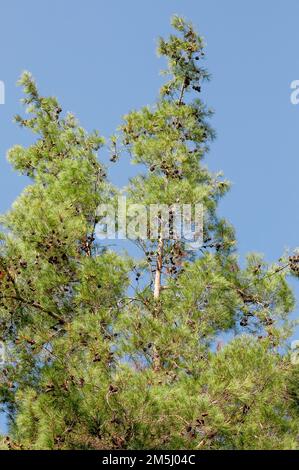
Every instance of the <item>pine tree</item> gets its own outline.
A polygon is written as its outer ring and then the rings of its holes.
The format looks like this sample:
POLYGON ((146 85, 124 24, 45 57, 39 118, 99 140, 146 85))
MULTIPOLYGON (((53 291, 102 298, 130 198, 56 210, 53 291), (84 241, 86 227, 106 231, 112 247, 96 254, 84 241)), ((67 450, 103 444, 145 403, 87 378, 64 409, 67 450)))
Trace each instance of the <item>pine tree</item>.
MULTIPOLYGON (((161 212, 157 217, 158 234, 134 240, 143 253, 142 259, 132 260, 112 252, 96 239, 99 204, 114 200, 117 194, 106 179, 106 170, 96 157, 104 141, 97 133, 87 134, 70 114, 62 119, 60 106, 55 99, 41 97, 31 76, 26 72, 22 78, 30 119, 17 118, 18 122, 38 135, 37 141, 27 149, 17 145, 9 153, 9 159, 16 169, 31 178, 32 182, 2 220, 3 230, 0 257, 1 335, 7 346, 8 363, 1 371, 1 401, 9 416, 10 434, 3 445, 9 448, 46 449, 291 449, 298 447, 298 380, 296 367, 282 351, 293 326, 287 318, 294 307, 293 294, 285 279, 289 271, 295 272, 296 257, 269 266, 260 255, 249 254, 245 268, 239 265, 234 231, 230 224, 217 216, 217 204, 230 187, 220 174, 210 173, 203 162, 214 133, 209 124, 211 113, 200 100, 201 87, 209 77, 204 67, 204 43, 190 24, 175 16, 172 23, 177 33, 159 41, 159 54, 167 58, 169 79, 162 87, 156 105, 131 112, 124 118, 119 137, 123 151, 144 168, 144 173, 132 179, 127 189, 129 213, 133 223, 136 205, 166 204, 169 208, 170 236, 163 234, 161 212), (197 250, 191 250, 186 240, 175 237, 172 208, 177 204, 202 204, 204 208, 204 244, 197 250), (227 344, 217 343, 221 334, 228 334, 227 344)), ((114 135, 112 162, 118 160, 118 143, 114 135)))
MULTIPOLYGON (((12 433, 18 436, 21 431, 20 445, 27 447, 34 446, 45 448, 59 446, 61 435, 80 425, 75 417, 78 412, 76 403, 84 396, 84 389, 90 388, 94 398, 96 387, 110 384, 109 372, 113 359, 110 343, 111 335, 110 329, 112 320, 117 313, 117 302, 127 283, 126 263, 111 252, 100 249, 96 243, 97 206, 111 197, 113 191, 105 179, 105 168, 98 162, 96 153, 103 144, 103 139, 95 133, 89 135, 79 127, 72 114, 60 119, 61 109, 56 100, 40 96, 31 76, 26 72, 19 83, 24 86, 30 119, 16 118, 20 125, 31 130, 39 136, 37 141, 27 149, 17 146, 10 151, 8 157, 16 169, 31 178, 32 182, 16 202, 11 210, 1 221, 6 230, 2 234, 0 266, 1 272, 1 336, 7 345, 8 365, 2 372, 1 397, 9 414, 12 433), (93 369, 88 371, 87 363, 92 363, 93 369)), ((96 414, 89 425, 86 421, 85 426, 97 426, 96 414)))

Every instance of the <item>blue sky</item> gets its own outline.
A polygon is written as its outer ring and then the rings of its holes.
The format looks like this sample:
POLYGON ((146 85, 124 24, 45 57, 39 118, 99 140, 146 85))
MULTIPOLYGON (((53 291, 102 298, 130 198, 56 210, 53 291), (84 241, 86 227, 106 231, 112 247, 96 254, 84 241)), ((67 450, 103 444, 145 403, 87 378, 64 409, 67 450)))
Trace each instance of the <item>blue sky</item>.
MULTIPOLYGON (((164 65, 155 55, 156 38, 170 31, 169 18, 175 12, 191 20, 207 41, 207 66, 212 75, 212 81, 205 86, 204 99, 216 111, 212 123, 218 135, 212 146, 206 162, 212 170, 223 170, 225 175, 233 184, 232 189, 220 206, 220 212, 236 226, 240 254, 243 258, 248 251, 263 252, 269 261, 277 260, 286 248, 293 249, 299 245, 298 179, 299 175, 299 107, 290 103, 290 83, 299 78, 299 30, 298 26, 299 2, 295 0, 280 2, 253 0, 248 1, 230 0, 165 0, 161 1, 119 0, 62 0, 29 0, 22 2, 15 0, 2 0, 0 8, 1 21, 0 36, 1 51, 0 76, 6 87, 6 104, 0 106, 0 212, 6 211, 28 181, 11 171, 5 159, 6 150, 16 143, 27 144, 32 137, 12 123, 13 114, 20 112, 21 90, 16 87, 16 81, 23 69, 31 71, 35 77, 42 93, 58 97, 64 109, 75 113, 84 127, 90 130, 96 128, 105 136, 109 136, 121 122, 121 116, 130 110, 154 102, 161 82, 159 71, 164 65)), ((113 182, 123 185, 133 170, 124 161, 111 172, 113 182)), ((299 299, 299 287, 294 283, 299 299)))

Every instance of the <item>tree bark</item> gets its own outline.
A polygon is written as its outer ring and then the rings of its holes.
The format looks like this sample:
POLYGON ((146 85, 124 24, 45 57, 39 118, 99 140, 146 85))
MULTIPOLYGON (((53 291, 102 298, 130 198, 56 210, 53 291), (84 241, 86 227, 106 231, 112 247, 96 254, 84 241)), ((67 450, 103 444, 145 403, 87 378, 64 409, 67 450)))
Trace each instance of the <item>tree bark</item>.
POLYGON ((154 299, 158 299, 160 295, 161 287, 161 279, 163 260, 163 241, 162 236, 159 240, 158 245, 157 255, 156 270, 155 276, 154 291, 154 299))

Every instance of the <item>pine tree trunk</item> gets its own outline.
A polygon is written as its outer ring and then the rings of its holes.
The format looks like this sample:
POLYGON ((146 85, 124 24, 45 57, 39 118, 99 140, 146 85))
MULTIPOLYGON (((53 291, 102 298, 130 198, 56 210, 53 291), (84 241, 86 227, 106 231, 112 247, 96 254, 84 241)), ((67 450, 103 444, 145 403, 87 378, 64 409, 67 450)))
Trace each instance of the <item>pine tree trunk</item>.
POLYGON ((160 295, 161 287, 161 276, 162 272, 163 256, 163 241, 162 236, 159 240, 158 244, 157 257, 156 271, 155 275, 154 292, 154 299, 158 299, 160 295))

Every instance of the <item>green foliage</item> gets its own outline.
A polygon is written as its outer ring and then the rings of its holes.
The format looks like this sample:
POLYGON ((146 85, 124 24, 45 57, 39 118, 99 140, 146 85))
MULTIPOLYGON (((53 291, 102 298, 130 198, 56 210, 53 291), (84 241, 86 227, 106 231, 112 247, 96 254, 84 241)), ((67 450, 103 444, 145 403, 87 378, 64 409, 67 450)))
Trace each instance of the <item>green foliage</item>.
POLYGON ((249 255, 244 269, 239 265, 234 230, 227 221, 217 216, 217 204, 230 187, 220 174, 212 174, 202 163, 214 134, 209 123, 211 112, 198 97, 208 73, 201 65, 204 57, 204 44, 191 25, 175 16, 172 23, 177 32, 167 40, 160 38, 158 52, 168 60, 168 81, 163 85, 156 106, 134 110, 125 117, 119 133, 111 138, 112 163, 124 154, 143 166, 144 173, 131 180, 127 190, 129 204, 203 204, 205 209, 204 245, 196 251, 189 250, 185 241, 170 237, 135 241, 143 251, 143 258, 137 261, 118 255, 96 239, 97 209, 100 203, 115 203, 116 190, 106 180, 106 170, 97 158, 104 141, 96 132, 87 134, 70 113, 64 116, 56 99, 41 97, 32 76, 25 71, 21 79, 29 118, 16 117, 16 121, 36 134, 37 139, 30 147, 14 146, 7 156, 16 170, 30 177, 31 182, 7 214, 1 217, 0 272, 0 334, 7 347, 7 362, 0 372, 0 398, 9 420, 9 436, 2 441, 3 449, 298 449, 298 369, 282 351, 293 327, 288 318, 294 307, 294 298, 286 279, 288 272, 296 273, 297 256, 270 266, 258 254, 249 255), (220 343, 223 334, 227 339, 227 345, 220 343))

